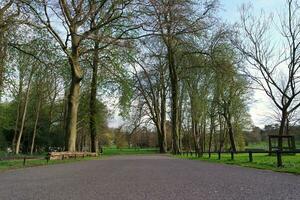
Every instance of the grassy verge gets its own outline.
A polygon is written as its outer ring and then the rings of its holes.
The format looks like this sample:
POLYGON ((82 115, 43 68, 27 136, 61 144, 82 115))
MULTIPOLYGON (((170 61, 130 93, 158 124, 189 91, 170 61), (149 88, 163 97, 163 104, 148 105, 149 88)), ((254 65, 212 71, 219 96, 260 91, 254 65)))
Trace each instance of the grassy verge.
POLYGON ((31 167, 38 166, 48 165, 59 164, 76 162, 80 161, 91 160, 96 160, 100 158, 98 157, 87 157, 83 158, 72 159, 58 160, 49 160, 48 164, 46 160, 47 159, 42 158, 38 159, 27 159, 24 167, 23 163, 23 159, 14 160, 0 161, 0 172, 6 170, 14 169, 31 167))
MULTIPOLYGON (((42 154, 34 155, 32 156, 37 156, 40 158, 34 159, 26 159, 25 167, 23 164, 23 159, 11 160, 6 160, 0 161, 0 172, 5 170, 22 168, 38 166, 47 165, 59 164, 76 162, 80 161, 89 160, 95 160, 100 158, 98 157, 89 157, 73 159, 57 160, 51 160, 47 163, 46 159, 45 158, 46 153, 42 154)), ((104 148, 104 149, 102 157, 106 157, 116 155, 128 155, 149 154, 153 154, 158 153, 158 150, 154 148, 147 148, 143 149, 137 148, 124 148, 120 149, 116 148, 104 148)), ((4 153, 0 152, 0 156, 4 157, 8 156, 4 153)), ((16 157, 18 157, 22 158, 27 155, 20 155, 16 157)))
MULTIPOLYGON (((244 147, 247 148, 255 148, 268 150, 268 142, 264 141, 260 142, 254 143, 249 143, 248 146, 244 147)), ((298 147, 299 149, 300 145, 300 141, 296 141, 296 147, 298 147)))
POLYGON ((245 154, 236 154, 234 160, 231 160, 231 156, 228 152, 228 154, 223 153, 221 157, 221 160, 218 160, 218 155, 216 154, 212 154, 210 159, 206 154, 202 157, 199 158, 194 156, 178 155, 174 157, 186 159, 199 160, 211 162, 228 164, 254 168, 271 170, 279 172, 285 172, 297 174, 300 174, 300 155, 284 155, 282 158, 284 167, 278 168, 276 167, 277 159, 276 161, 276 156, 269 156, 266 154, 253 154, 253 162, 249 162, 249 159, 248 154, 244 153, 245 154))
POLYGON ((158 149, 152 148, 120 148, 122 149, 114 148, 104 148, 103 150, 103 154, 104 156, 121 155, 131 155, 148 154, 153 154, 158 153, 158 149))

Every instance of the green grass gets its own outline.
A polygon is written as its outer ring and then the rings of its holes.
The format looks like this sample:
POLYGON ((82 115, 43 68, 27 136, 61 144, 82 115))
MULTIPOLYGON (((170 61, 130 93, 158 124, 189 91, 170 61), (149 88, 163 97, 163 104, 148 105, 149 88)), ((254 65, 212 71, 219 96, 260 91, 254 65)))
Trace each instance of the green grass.
MULTIPOLYGON (((284 167, 278 169, 276 166, 277 163, 276 156, 269 156, 265 153, 253 154, 253 162, 249 162, 248 153, 236 154, 235 159, 231 161, 231 155, 228 153, 223 153, 221 160, 218 160, 218 155, 213 153, 210 159, 209 159, 207 154, 200 158, 193 156, 180 155, 176 155, 175 157, 184 159, 201 160, 211 162, 227 164, 235 165, 254 168, 271 170, 281 172, 285 172, 297 174, 300 174, 300 155, 283 155, 282 159, 284 167)), ((115 155, 130 155, 149 154, 153 154, 158 153, 158 150, 154 148, 147 148, 143 149, 139 148, 124 148, 120 149, 116 148, 104 148, 103 153, 103 157, 107 157, 115 155)), ((0 171, 11 169, 15 169, 20 168, 47 165, 47 163, 42 153, 39 159, 26 160, 26 164, 27 165, 23 166, 23 160, 0 161, 0 171)), ((70 159, 64 160, 50 160, 48 165, 68 163, 86 160, 100 159, 98 158, 87 157, 89 158, 70 159)))
POLYGON ((277 162, 276 156, 270 156, 266 154, 261 153, 257 154, 253 154, 253 162, 249 162, 249 158, 247 153, 239 154, 235 154, 235 159, 231 161, 231 155, 226 153, 227 154, 223 153, 221 157, 221 160, 218 160, 218 155, 216 154, 212 154, 210 159, 209 159, 207 154, 200 158, 194 156, 178 155, 174 156, 178 158, 179 158, 205 161, 219 163, 228 164, 254 168, 271 170, 279 172, 285 172, 297 174, 300 174, 300 155, 283 155, 282 159, 283 163, 284 166, 279 168, 277 166, 276 168, 277 162))
POLYGON ((120 148, 122 149, 114 148, 103 148, 103 154, 104 156, 121 155, 131 155, 148 154, 153 154, 158 153, 158 149, 154 148, 120 148))
POLYGON ((73 159, 57 160, 49 160, 48 164, 46 160, 44 157, 40 157, 42 158, 34 159, 27 159, 24 167, 23 164, 23 159, 13 160, 8 160, 0 161, 0 172, 6 170, 14 169, 31 167, 38 166, 48 165, 59 164, 76 162, 80 161, 91 160, 95 160, 100 158, 98 157, 89 157, 73 159))
MULTIPOLYGON (((255 143, 250 143, 244 148, 250 148, 263 149, 268 150, 268 146, 269 146, 267 141, 264 141, 255 143)), ((296 148, 298 148, 299 150, 300 146, 300 141, 296 141, 296 148)))
POLYGON ((260 142, 256 143, 252 143, 248 144, 249 145, 244 148, 247 148, 259 149, 263 149, 267 150, 268 148, 268 143, 266 142, 260 142))
MULTIPOLYGON (((51 160, 47 163, 46 159, 45 158, 46 153, 41 154, 32 155, 38 158, 36 159, 27 159, 26 162, 25 166, 23 166, 23 159, 11 160, 6 160, 0 161, 0 171, 4 171, 5 170, 22 168, 38 166, 47 165, 59 164, 68 163, 87 160, 92 160, 99 159, 99 157, 95 158, 96 157, 90 157, 73 159, 57 160, 51 160)), ((103 154, 102 157, 104 157, 116 155, 129 155, 148 154, 153 154, 158 153, 158 150, 154 148, 124 148, 120 149, 112 147, 113 148, 104 148, 103 154)), ((0 152, 0 157, 6 157, 8 153, 2 152, 0 152)), ((31 155, 27 155, 21 154, 17 156, 13 155, 11 156, 23 158, 25 156, 29 156, 31 155)))

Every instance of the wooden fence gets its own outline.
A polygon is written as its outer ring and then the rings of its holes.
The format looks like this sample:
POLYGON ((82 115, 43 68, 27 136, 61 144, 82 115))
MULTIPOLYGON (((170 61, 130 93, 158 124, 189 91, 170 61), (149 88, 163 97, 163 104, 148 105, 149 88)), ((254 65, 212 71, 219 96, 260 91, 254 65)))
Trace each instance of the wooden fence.
POLYGON ((49 160, 60 160, 69 159, 73 158, 73 159, 89 157, 95 157, 99 155, 97 153, 85 152, 50 152, 45 156, 14 156, 16 155, 0 157, 0 163, 1 161, 18 160, 23 160, 23 166, 27 165, 26 164, 26 161, 31 160, 45 160, 48 164, 49 160))
POLYGON ((260 150, 252 149, 254 150, 248 149, 250 150, 243 151, 239 151, 235 152, 231 151, 227 152, 223 151, 213 152, 202 152, 190 151, 186 151, 180 152, 180 155, 193 156, 200 157, 204 154, 208 154, 210 159, 212 153, 213 154, 217 154, 218 156, 218 160, 221 160, 222 154, 230 154, 231 156, 231 160, 234 160, 235 154, 243 154, 247 153, 248 154, 249 162, 253 162, 253 154, 264 153, 266 153, 270 155, 276 155, 277 167, 283 167, 282 155, 285 154, 295 154, 300 153, 300 149, 293 151, 279 151, 281 150, 271 151, 260 150))

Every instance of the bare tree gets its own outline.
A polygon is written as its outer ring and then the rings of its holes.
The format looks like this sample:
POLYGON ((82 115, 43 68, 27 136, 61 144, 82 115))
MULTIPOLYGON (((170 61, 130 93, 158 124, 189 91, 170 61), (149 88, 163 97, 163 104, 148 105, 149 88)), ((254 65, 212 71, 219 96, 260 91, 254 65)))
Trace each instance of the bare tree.
MULTIPOLYGON (((245 5, 242 9, 241 18, 241 26, 240 33, 242 34, 241 43, 235 43, 238 48, 245 57, 249 65, 246 69, 246 72, 259 87, 259 89, 263 90, 280 112, 280 122, 279 135, 283 135, 285 131, 290 114, 300 107, 300 78, 299 74, 300 64, 300 10, 298 0, 286 0, 287 9, 286 16, 281 16, 279 20, 280 24, 274 27, 270 26, 277 23, 271 17, 267 18, 264 14, 260 17, 255 17, 251 15, 251 9, 245 5), (282 46, 280 45, 276 45, 276 37, 274 35, 278 34, 275 30, 279 31, 279 40, 283 42, 282 46)), ((282 139, 279 142, 280 149, 282 146, 282 139)))
POLYGON ((160 153, 166 153, 167 149, 166 132, 166 110, 167 88, 167 80, 166 65, 162 56, 162 51, 155 52, 153 47, 149 47, 143 46, 151 52, 146 57, 142 58, 135 58, 132 65, 134 70, 134 74, 136 81, 136 86, 137 94, 140 98, 146 107, 145 109, 149 111, 149 117, 153 122, 157 130, 160 153), (152 48, 152 52, 150 49, 152 48))

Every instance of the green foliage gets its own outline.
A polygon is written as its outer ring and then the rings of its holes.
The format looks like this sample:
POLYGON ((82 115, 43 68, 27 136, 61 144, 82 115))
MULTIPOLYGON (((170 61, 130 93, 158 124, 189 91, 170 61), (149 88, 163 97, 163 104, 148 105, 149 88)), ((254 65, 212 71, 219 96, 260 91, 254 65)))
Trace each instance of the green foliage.
POLYGON ((117 148, 123 148, 127 146, 128 145, 126 139, 126 137, 123 133, 119 132, 115 132, 114 135, 114 144, 115 144, 117 148))
POLYGON ((294 155, 296 156, 288 155, 284 155, 282 158, 284 166, 285 167, 279 168, 276 167, 277 160, 276 156, 269 156, 265 154, 253 154, 253 162, 249 162, 249 159, 248 154, 243 153, 245 154, 236 154, 234 158, 236 159, 232 160, 231 159, 231 155, 229 154, 222 154, 221 159, 222 160, 218 160, 218 155, 216 154, 212 154, 211 158, 209 159, 207 154, 206 154, 201 158, 194 157, 188 156, 174 156, 178 158, 197 160, 212 162, 217 163, 221 163, 241 166, 262 169, 271 170, 281 172, 286 172, 291 173, 300 174, 300 155, 294 155))
POLYGON ((159 150, 155 148, 110 148, 108 147, 103 149, 103 155, 107 156, 116 155, 130 155, 147 154, 154 154, 158 153, 159 150))
POLYGON ((14 102, 9 103, 7 102, 3 102, 5 103, 0 103, 0 123, 1 121, 0 128, 0 151, 3 150, 4 150, 11 145, 11 140, 13 136, 15 119, 15 115, 14 114, 15 110, 15 106, 14 102))
POLYGON ((96 160, 100 158, 96 157, 89 157, 74 159, 56 160, 49 160, 49 162, 46 161, 45 156, 41 156, 40 158, 34 159, 27 159, 26 162, 25 166, 23 166, 23 159, 13 160, 4 161, 0 161, 0 172, 6 170, 13 169, 24 168, 40 166, 49 165, 60 164, 77 162, 81 161, 92 160, 96 160))

